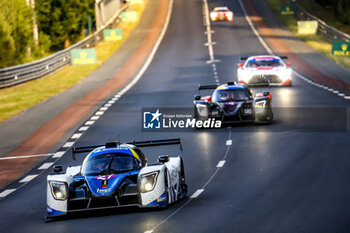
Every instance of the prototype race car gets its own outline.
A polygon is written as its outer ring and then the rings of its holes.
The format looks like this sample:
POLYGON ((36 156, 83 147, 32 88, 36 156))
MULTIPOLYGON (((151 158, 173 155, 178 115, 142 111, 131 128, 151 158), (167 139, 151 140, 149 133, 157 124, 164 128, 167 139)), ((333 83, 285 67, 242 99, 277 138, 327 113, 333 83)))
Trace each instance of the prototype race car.
POLYGON ((250 86, 266 85, 273 86, 292 86, 292 70, 289 62, 284 63, 282 59, 287 59, 287 57, 281 57, 270 55, 263 55, 261 56, 241 57, 241 60, 245 60, 245 64, 239 63, 238 65, 237 74, 238 82, 246 84, 250 86))
POLYGON ((110 142, 104 145, 73 148, 73 159, 75 159, 76 154, 90 152, 85 158, 81 166, 69 166, 64 174, 62 166, 57 165, 53 167, 53 173, 47 176, 47 216, 48 218, 64 215, 71 212, 107 208, 130 206, 147 207, 166 207, 167 205, 185 197, 187 193, 187 186, 185 182, 185 177, 183 161, 181 157, 159 156, 157 164, 147 165, 147 160, 143 153, 139 148, 143 147, 179 144, 182 151, 182 143, 181 138, 177 139, 171 139, 151 141, 143 141, 126 143, 110 142))
POLYGON ((258 93, 253 97, 251 90, 243 84, 238 84, 229 82, 231 83, 220 85, 199 85, 198 90, 205 90, 216 89, 211 96, 195 96, 194 103, 194 115, 197 120, 201 120, 203 121, 213 117, 216 120, 220 120, 224 123, 242 122, 271 123, 273 119, 273 114, 271 106, 271 96, 270 92, 258 93))
POLYGON ((228 9, 230 8, 226 7, 215 7, 210 13, 211 22, 212 21, 232 21, 234 16, 233 12, 228 9))

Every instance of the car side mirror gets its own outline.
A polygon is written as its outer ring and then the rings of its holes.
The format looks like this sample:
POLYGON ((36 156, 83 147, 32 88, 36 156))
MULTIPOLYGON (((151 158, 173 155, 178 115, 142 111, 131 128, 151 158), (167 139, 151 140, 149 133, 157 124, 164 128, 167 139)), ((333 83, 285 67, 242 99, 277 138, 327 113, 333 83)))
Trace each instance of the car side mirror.
POLYGON ((291 66, 291 63, 290 62, 286 62, 286 66, 287 68, 291 66))
POLYGON ((237 65, 238 67, 243 69, 243 65, 244 64, 240 63, 237 65))
POLYGON ((201 98, 201 96, 197 95, 194 97, 194 100, 200 100, 201 98))
POLYGON ((61 173, 63 170, 63 166, 61 165, 57 165, 53 166, 53 172, 56 173, 61 173))
POLYGON ((162 155, 158 157, 158 162, 160 163, 164 163, 169 162, 169 156, 167 155, 162 155))

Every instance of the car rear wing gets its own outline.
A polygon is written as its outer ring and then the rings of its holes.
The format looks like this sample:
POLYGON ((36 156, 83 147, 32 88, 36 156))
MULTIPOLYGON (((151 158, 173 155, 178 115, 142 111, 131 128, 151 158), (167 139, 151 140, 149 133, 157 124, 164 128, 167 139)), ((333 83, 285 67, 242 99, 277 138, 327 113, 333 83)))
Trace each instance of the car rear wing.
POLYGON ((79 147, 72 147, 72 157, 75 161, 76 159, 76 154, 90 152, 99 147, 103 147, 107 148, 116 147, 123 144, 129 144, 133 145, 137 147, 142 147, 161 146, 179 144, 181 152, 183 150, 182 143, 182 138, 180 137, 181 138, 167 139, 158 140, 142 141, 137 141, 121 143, 119 141, 111 142, 107 142, 106 144, 102 145, 89 146, 79 147))
POLYGON ((206 90, 215 89, 220 86, 218 84, 210 85, 200 85, 199 83, 198 88, 199 92, 201 90, 206 90))
MULTIPOLYGON (((286 56, 279 56, 280 58, 284 60, 288 59, 288 57, 286 56)), ((248 57, 240 57, 240 60, 244 61, 248 59, 248 57)))

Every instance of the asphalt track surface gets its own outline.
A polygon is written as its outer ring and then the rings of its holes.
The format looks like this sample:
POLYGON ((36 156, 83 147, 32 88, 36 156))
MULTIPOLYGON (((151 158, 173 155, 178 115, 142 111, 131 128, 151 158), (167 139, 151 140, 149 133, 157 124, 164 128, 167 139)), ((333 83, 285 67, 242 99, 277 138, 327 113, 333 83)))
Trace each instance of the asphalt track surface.
MULTIPOLYGON (((68 219, 50 222, 45 222, 43 218, 45 214, 46 176, 50 171, 45 172, 22 188, 0 201, 0 232, 143 232, 147 231, 160 232, 348 232, 350 228, 350 188, 349 184, 350 172, 349 150, 350 136, 348 130, 327 130, 320 132, 301 127, 296 130, 292 127, 284 127, 284 123, 289 121, 282 113, 275 115, 276 122, 269 126, 238 126, 216 130, 207 130, 180 132, 147 133, 141 131, 141 107, 192 107, 192 102, 198 83, 207 84, 215 83, 213 65, 205 63, 209 59, 208 48, 204 45, 207 41, 203 23, 202 0, 175 0, 169 28, 151 64, 139 82, 128 91, 99 118, 79 139, 75 144, 81 146, 119 139, 123 141, 183 137, 185 151, 181 152, 176 146, 149 148, 144 150, 149 162, 156 161, 159 154, 183 155, 190 196, 201 188, 205 190, 195 198, 188 198, 161 211, 157 210, 124 209, 75 215, 68 219), (216 168, 220 160, 226 160, 223 168, 216 168), (232 145, 226 141, 232 139, 232 145)), ((244 17, 238 1, 209 1, 209 9, 218 5, 227 5, 235 12, 234 22, 216 22, 212 24, 215 59, 221 59, 215 66, 220 83, 234 80, 236 65, 240 56, 267 53, 256 37, 244 17)), ((330 107, 349 108, 349 101, 294 77, 292 88, 270 88, 273 98, 273 107, 308 108, 330 107)), ((74 163, 69 156, 64 156, 58 162, 64 165, 73 165, 82 162, 82 156, 74 163)))

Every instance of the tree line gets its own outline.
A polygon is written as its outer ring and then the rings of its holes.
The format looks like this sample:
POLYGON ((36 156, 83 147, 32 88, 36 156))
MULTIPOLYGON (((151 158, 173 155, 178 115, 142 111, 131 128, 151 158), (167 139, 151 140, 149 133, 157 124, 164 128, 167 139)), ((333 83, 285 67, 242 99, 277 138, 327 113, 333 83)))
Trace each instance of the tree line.
POLYGON ((328 9, 328 8, 332 10, 333 11, 336 18, 336 19, 340 21, 346 25, 350 25, 350 1, 348 0, 315 0, 316 3, 328 9))
POLYGON ((94 13, 95 0, 26 0, 0 0, 0 68, 21 64, 32 57, 38 58, 46 54, 60 50, 78 41, 84 37, 87 29, 88 17, 90 16, 93 24, 95 20, 94 13), (38 28, 38 44, 33 40, 33 24, 36 23, 38 28), (31 2, 35 2, 35 7, 31 7, 31 2))

